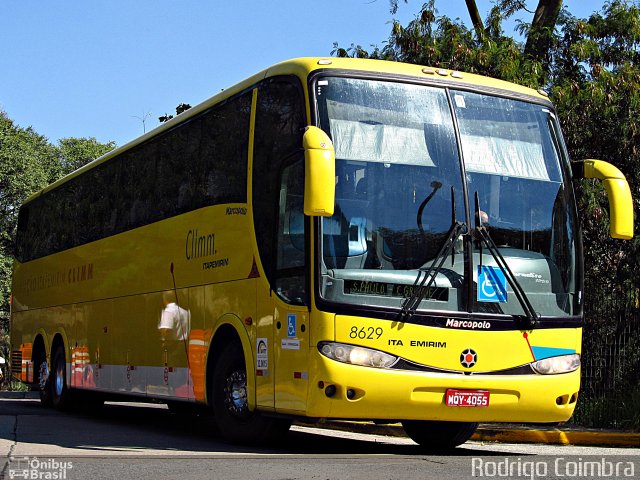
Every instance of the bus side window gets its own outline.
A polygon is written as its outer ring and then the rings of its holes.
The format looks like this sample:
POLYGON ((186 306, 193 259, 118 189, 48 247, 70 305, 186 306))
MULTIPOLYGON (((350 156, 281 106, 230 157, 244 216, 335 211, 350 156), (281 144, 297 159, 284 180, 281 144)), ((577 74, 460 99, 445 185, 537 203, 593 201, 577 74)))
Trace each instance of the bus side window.
POLYGON ((304 200, 304 162, 301 158, 293 164, 284 168, 281 178, 280 189, 278 224, 276 270, 275 291, 284 299, 291 303, 304 304, 305 300, 305 244, 303 204, 304 200))

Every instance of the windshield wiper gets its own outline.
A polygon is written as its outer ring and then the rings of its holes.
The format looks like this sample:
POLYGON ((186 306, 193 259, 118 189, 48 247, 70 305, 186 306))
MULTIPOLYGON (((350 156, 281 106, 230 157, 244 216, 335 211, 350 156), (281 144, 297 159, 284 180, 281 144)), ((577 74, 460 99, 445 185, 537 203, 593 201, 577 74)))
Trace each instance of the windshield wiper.
MULTIPOLYGON (((481 241, 480 249, 483 241, 500 269, 504 274, 516 296, 524 312, 525 316, 522 322, 525 330, 530 330, 534 328, 539 321, 540 316, 534 309, 526 293, 511 270, 485 226, 483 225, 480 213, 480 206, 478 193, 476 191, 475 196, 475 216, 476 226, 474 231, 481 241)), ((480 251, 480 265, 482 262, 482 251, 480 251)))
MULTIPOLYGON (((452 186, 451 190, 452 212, 452 222, 445 239, 436 255, 428 268, 420 267, 409 296, 404 299, 401 308, 399 315, 399 321, 403 322, 407 321, 413 316, 419 305, 428 293, 449 254, 451 253, 455 254, 455 241, 465 228, 466 224, 462 222, 456 221, 455 196, 454 188, 452 186)), ((421 226, 421 210, 418 215, 418 220, 421 226)), ((437 186, 432 193, 431 197, 440 186, 437 186)), ((426 206, 427 201, 420 207, 426 206)))

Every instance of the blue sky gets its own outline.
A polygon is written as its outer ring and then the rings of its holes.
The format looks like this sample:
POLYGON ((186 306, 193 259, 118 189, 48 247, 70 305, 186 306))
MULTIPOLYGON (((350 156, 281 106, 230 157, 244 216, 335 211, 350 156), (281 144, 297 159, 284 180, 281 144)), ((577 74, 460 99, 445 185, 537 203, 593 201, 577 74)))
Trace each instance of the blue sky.
MULTIPOLYGON (((345 48, 354 43, 367 47, 373 44, 382 45, 389 35, 391 17, 388 0, 241 0, 231 1, 209 0, 3 0, 0 6, 0 108, 21 127, 30 126, 53 142, 65 137, 94 137, 103 142, 114 140, 119 146, 143 133, 142 117, 147 116, 146 130, 158 125, 157 116, 173 112, 177 104, 184 102, 194 105, 225 88, 274 63, 299 56, 328 56, 335 41, 345 48)), ((464 0, 437 0, 438 12, 469 23, 464 0)), ((603 0, 564 0, 574 15, 585 16, 602 7, 603 0)), ((413 18, 425 0, 402 2, 395 17, 404 25, 413 18)), ((478 0, 479 11, 485 18, 493 1, 478 0)), ((538 1, 529 0, 532 10, 538 1)))

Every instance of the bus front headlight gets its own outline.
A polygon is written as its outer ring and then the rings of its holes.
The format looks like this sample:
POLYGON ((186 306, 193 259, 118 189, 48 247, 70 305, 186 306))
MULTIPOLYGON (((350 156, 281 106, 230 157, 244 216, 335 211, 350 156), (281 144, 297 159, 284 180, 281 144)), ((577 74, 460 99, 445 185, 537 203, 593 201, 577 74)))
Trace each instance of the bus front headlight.
POLYGON ((319 351, 325 356, 331 359, 339 362, 362 366, 381 368, 389 368, 397 362, 398 358, 392 355, 380 351, 358 346, 351 345, 333 342, 319 342, 318 347, 319 351))
POLYGON ((531 363, 531 367, 538 373, 547 375, 552 374, 557 374, 573 372, 579 368, 581 363, 579 354, 571 354, 569 355, 565 355, 547 358, 531 363))

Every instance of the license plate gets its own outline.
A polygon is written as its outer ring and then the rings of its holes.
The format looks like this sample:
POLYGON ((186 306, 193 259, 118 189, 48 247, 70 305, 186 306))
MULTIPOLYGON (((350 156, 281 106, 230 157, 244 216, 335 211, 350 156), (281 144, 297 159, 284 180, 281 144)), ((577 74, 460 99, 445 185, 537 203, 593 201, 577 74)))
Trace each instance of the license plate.
POLYGON ((448 389, 445 393, 445 402, 448 407, 488 407, 489 405, 490 392, 483 390, 466 390, 448 389))

